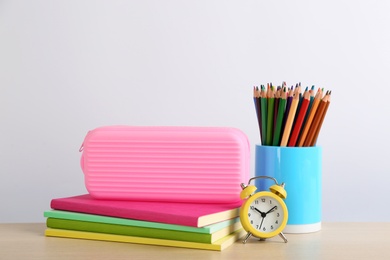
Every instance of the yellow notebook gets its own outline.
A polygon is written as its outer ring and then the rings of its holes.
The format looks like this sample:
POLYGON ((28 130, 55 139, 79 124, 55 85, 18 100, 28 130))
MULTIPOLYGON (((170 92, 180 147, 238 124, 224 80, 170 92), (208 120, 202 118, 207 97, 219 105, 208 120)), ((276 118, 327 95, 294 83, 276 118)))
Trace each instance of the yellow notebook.
POLYGON ((117 235, 98 233, 69 230, 55 229, 49 228, 45 230, 45 236, 55 237, 72 238, 94 240, 105 241, 120 242, 140 244, 155 245, 188 248, 199 249, 221 251, 225 249, 231 245, 240 238, 247 233, 242 229, 222 238, 215 242, 210 244, 206 243, 189 242, 183 241, 171 240, 159 239, 140 237, 117 235))

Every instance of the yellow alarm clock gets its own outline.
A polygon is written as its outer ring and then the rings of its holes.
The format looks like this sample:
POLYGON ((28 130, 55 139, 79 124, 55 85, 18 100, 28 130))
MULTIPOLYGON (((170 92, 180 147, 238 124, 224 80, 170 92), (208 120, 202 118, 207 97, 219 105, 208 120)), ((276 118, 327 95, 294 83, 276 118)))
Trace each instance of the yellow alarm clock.
POLYGON ((288 218, 288 212, 286 204, 283 200, 288 196, 284 188, 284 182, 280 186, 277 182, 275 178, 264 176, 258 176, 250 179, 247 186, 243 183, 241 183, 242 190, 240 196, 242 200, 248 198, 242 205, 240 211, 240 218, 243 228, 248 232, 242 243, 246 243, 247 239, 253 235, 263 240, 278 235, 287 243, 287 240, 282 231, 286 226, 288 218), (250 185, 251 181, 261 178, 270 179, 276 183, 269 188, 270 191, 262 191, 254 193, 257 189, 255 185, 250 185))

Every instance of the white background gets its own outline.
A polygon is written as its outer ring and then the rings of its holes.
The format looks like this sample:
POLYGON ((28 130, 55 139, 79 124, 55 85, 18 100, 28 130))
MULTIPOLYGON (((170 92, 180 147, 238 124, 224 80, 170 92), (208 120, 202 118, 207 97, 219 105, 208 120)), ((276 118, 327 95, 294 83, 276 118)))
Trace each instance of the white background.
POLYGON ((301 81, 303 86, 313 85, 332 91, 332 100, 317 143, 323 147, 323 221, 390 221, 388 186, 390 180, 389 133, 390 12, 390 1, 231 1, 213 0, 183 1, 177 0, 109 1, 58 1, 40 0, 32 1, 2 0, 0 7, 0 222, 44 222, 43 211, 50 209, 50 199, 86 193, 83 176, 79 163, 80 157, 79 148, 87 131, 101 125, 158 125, 227 126, 239 128, 247 134, 253 151, 259 135, 252 97, 252 86, 271 82, 276 86, 285 80, 289 86, 301 81))

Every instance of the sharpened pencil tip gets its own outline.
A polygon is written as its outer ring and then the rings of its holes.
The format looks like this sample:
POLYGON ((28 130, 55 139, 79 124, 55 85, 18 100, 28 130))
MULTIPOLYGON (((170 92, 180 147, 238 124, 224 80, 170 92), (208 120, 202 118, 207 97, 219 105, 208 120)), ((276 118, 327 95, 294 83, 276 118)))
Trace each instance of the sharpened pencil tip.
POLYGON ((253 86, 254 90, 254 98, 257 115, 258 120, 263 120, 259 122, 261 143, 268 146, 269 141, 264 141, 269 138, 264 126, 277 127, 281 122, 283 129, 283 135, 280 133, 281 142, 279 143, 275 136, 269 145, 292 146, 314 146, 316 142, 323 119, 325 114, 317 116, 318 112, 314 108, 318 110, 321 108, 321 113, 325 113, 331 99, 331 90, 327 90, 324 96, 325 89, 314 85, 305 87, 305 91, 303 94, 301 81, 288 87, 286 81, 282 81, 282 85, 274 85, 270 82, 253 86), (293 103, 295 111, 301 111, 304 104, 309 108, 309 104, 313 103, 312 112, 308 115, 300 116, 297 124, 295 121, 298 115, 291 116, 289 121, 286 115, 290 115, 293 103), (282 101, 286 102, 286 109, 284 113, 280 112, 283 117, 279 116, 279 108, 282 101), (289 123, 289 127, 293 134, 293 139, 287 136, 289 133, 285 131, 287 122, 289 123), (266 108, 270 103, 272 108, 278 113, 269 113, 266 108), (291 127, 301 126, 306 128, 296 130, 291 127), (266 124, 266 120, 272 120, 273 118, 273 124, 266 124), (279 117, 280 122, 274 122, 279 117), (316 94, 313 93, 315 89, 318 89, 316 94), (263 112, 268 112, 267 117, 263 112), (298 103, 302 102, 301 108, 298 103), (298 140, 298 144, 293 144, 298 140), (306 119, 311 121, 305 122, 306 119), (315 124, 315 128, 311 126, 315 124), (258 115, 261 111, 261 116, 258 115), (275 106, 271 104, 278 104, 275 106))

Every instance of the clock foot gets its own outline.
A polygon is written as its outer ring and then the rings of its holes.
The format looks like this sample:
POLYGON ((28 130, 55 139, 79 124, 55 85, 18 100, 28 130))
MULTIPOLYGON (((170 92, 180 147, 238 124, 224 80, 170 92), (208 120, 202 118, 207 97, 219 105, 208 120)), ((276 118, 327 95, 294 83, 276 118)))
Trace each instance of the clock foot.
POLYGON ((287 243, 288 241, 287 239, 282 232, 278 235, 285 241, 283 242, 287 243))
POLYGON ((251 238, 252 233, 248 232, 246 236, 243 241, 244 245, 246 243, 247 239, 249 239, 250 236, 251 238))

